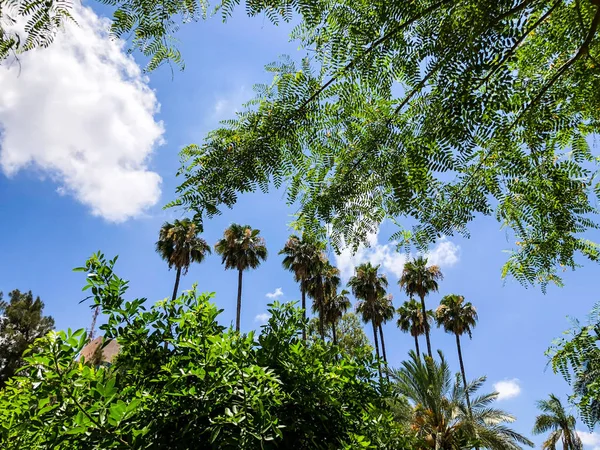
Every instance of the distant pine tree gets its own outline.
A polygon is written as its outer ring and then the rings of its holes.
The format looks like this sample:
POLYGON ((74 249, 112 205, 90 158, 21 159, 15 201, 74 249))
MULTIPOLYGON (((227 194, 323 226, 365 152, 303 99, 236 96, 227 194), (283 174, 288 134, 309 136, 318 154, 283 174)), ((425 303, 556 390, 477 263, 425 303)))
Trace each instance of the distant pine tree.
POLYGON ((33 344, 35 340, 45 335, 54 328, 54 319, 49 316, 43 316, 44 304, 39 297, 33 298, 32 292, 22 293, 17 289, 9 293, 10 302, 2 301, 2 293, 0 293, 0 388, 4 386, 6 382, 23 364, 22 356, 24 351, 33 344))

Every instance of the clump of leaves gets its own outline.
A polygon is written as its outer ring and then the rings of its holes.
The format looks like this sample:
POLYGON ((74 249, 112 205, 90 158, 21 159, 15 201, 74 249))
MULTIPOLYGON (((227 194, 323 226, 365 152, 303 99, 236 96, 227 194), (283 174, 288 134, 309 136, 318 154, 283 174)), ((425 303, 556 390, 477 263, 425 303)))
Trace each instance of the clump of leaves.
POLYGON ((271 318, 257 337, 254 333, 243 335, 219 325, 217 319, 220 311, 211 301, 211 295, 189 291, 174 300, 165 300, 147 308, 145 299, 124 300, 129 283, 112 272, 116 259, 107 261, 102 254, 95 254, 80 270, 88 273, 86 289, 92 290, 93 307, 99 307, 108 320, 101 328, 107 339, 116 339, 122 349, 112 366, 91 367, 77 357, 86 342, 85 330, 53 332, 38 342, 39 346, 26 356, 27 366, 22 374, 12 379, 0 394, 0 447, 7 449, 66 449, 155 448, 166 449, 285 448, 308 449, 353 448, 412 448, 412 440, 390 414, 384 411, 383 397, 389 397, 387 387, 378 383, 372 355, 351 358, 337 354, 335 347, 319 342, 307 344, 300 338, 304 324, 301 312, 291 304, 272 304, 271 318))
POLYGON ((577 407, 583 421, 592 429, 600 420, 600 303, 598 303, 589 315, 587 324, 582 324, 578 321, 574 321, 572 329, 565 332, 566 337, 555 340, 546 354, 551 357, 551 364, 555 373, 560 373, 573 388, 573 392, 570 399, 577 407))

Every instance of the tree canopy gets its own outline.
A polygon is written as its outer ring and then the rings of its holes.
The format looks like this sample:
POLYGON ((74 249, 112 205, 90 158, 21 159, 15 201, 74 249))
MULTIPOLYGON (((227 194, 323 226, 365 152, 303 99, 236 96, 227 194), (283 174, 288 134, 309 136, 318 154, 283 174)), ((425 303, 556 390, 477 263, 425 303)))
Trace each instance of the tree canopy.
POLYGON ((54 319, 50 316, 43 316, 44 304, 39 297, 34 298, 32 292, 23 293, 18 290, 14 290, 9 293, 10 301, 2 301, 2 295, 0 291, 0 389, 4 386, 8 379, 14 375, 24 364, 23 353, 39 339, 54 328, 54 319))
POLYGON ((113 272, 115 260, 109 261, 97 253, 80 270, 86 272, 94 306, 99 308, 108 320, 101 327, 107 339, 116 339, 121 350, 111 366, 91 367, 76 357, 87 341, 85 330, 51 333, 39 341, 39 348, 31 350, 26 359, 28 366, 34 369, 26 376, 15 376, 0 393, 0 446, 4 449, 104 449, 115 448, 144 449, 289 449, 413 448, 414 440, 385 408, 384 399, 395 396, 375 379, 375 362, 370 352, 350 357, 318 339, 307 346, 300 336, 304 323, 301 312, 291 304, 271 306, 271 318, 260 334, 242 334, 218 325, 217 318, 220 312, 207 295, 188 290, 175 300, 168 299, 146 308, 146 299, 125 300, 128 283, 113 272))
POLYGON ((596 0, 503 0, 492 2, 469 0, 368 0, 278 0, 247 3, 249 12, 263 11, 267 14, 300 12, 302 20, 291 35, 307 53, 299 63, 287 57, 266 67, 274 76, 272 84, 256 86, 257 95, 240 114, 209 134, 202 145, 185 148, 179 197, 172 205, 191 209, 201 217, 218 214, 222 207, 231 207, 241 193, 285 185, 289 202, 300 206, 297 222, 303 229, 323 233, 328 223, 334 247, 362 242, 387 217, 400 226, 393 240, 422 249, 442 235, 469 234, 469 224, 479 215, 492 215, 509 231, 515 242, 503 271, 524 283, 562 283, 557 271, 575 266, 578 253, 596 262, 599 258, 598 244, 588 241, 585 232, 596 227, 594 202, 600 190, 597 180, 597 157, 589 150, 588 139, 600 130, 598 103, 600 99, 600 2, 596 0))

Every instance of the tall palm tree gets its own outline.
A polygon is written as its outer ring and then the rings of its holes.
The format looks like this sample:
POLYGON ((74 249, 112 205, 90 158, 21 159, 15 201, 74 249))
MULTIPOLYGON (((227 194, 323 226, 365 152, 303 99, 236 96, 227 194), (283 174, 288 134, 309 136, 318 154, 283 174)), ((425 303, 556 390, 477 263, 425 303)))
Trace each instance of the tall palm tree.
MULTIPOLYGON (((300 283, 303 314, 304 321, 306 321, 306 283, 311 273, 318 272, 325 261, 324 248, 324 244, 305 235, 300 238, 295 235, 291 235, 283 248, 278 254, 285 255, 282 264, 284 268, 294 273, 295 280, 300 283)), ((306 340, 306 328, 302 329, 303 339, 306 340)))
POLYGON ((478 318, 476 310, 470 302, 464 303, 464 297, 459 295, 452 294, 443 297, 436 311, 436 319, 438 326, 443 326, 446 332, 451 333, 455 335, 458 354, 462 378, 465 389, 467 405, 470 407, 470 401, 468 393, 466 389, 467 384, 460 341, 460 336, 467 333, 470 339, 472 336, 472 330, 475 326, 478 318))
POLYGON ((243 271, 257 268, 267 257, 267 250, 264 239, 259 235, 261 230, 253 229, 248 225, 233 224, 225 230, 223 238, 218 241, 215 246, 215 250, 222 258, 222 262, 225 266, 225 269, 233 269, 238 271, 238 288, 236 318, 236 331, 240 331, 242 289, 242 283, 243 271))
POLYGON ((338 345, 337 338, 337 332, 336 325, 351 305, 348 295, 351 293, 345 289, 329 298, 325 300, 324 311, 325 323, 331 326, 333 343, 334 345, 338 345))
POLYGON ((159 238, 156 244, 156 250, 161 256, 168 263, 169 269, 175 267, 177 271, 175 283, 172 298, 174 301, 177 296, 178 289, 181 275, 187 274, 189 267, 193 262, 200 263, 211 253, 211 249, 204 239, 200 238, 201 226, 187 218, 182 220, 176 220, 172 223, 165 222, 161 228, 159 234, 159 238))
POLYGON ((370 263, 366 263, 356 267, 354 276, 349 279, 348 286, 351 288, 354 295, 359 301, 356 306, 357 312, 361 315, 363 322, 372 324, 374 341, 378 363, 379 374, 381 377, 381 369, 379 361, 380 356, 377 332, 379 323, 380 310, 377 300, 385 295, 385 290, 388 284, 386 276, 378 274, 379 265, 374 266, 370 263))
POLYGON ((384 295, 378 298, 377 303, 377 309, 378 313, 376 318, 379 330, 381 343, 383 360, 385 365, 387 366, 387 359, 384 336, 383 332, 382 325, 393 319, 395 312, 392 301, 392 294, 387 294, 389 295, 384 295))
MULTIPOLYGON (((410 297, 417 296, 420 298, 423 317, 427 317, 427 309, 425 303, 425 297, 431 292, 437 292, 439 287, 438 281, 443 279, 443 274, 437 265, 427 266, 427 259, 421 256, 406 263, 399 281, 399 285, 406 293, 410 297)), ((425 333, 428 353, 429 357, 433 358, 430 339, 430 327, 428 321, 425 321, 425 333)))
POLYGON ((391 372, 399 392, 408 398, 414 406, 412 427, 428 448, 439 450, 454 449, 464 449, 476 447, 494 450, 521 450, 521 445, 534 446, 531 441, 508 427, 507 423, 515 422, 514 416, 491 406, 498 396, 497 392, 475 396, 472 403, 472 414, 465 403, 466 393, 474 394, 485 383, 485 376, 469 383, 466 391, 458 376, 453 378, 451 371, 441 352, 439 362, 431 358, 422 359, 411 349, 409 360, 403 362, 400 368, 391 372))
POLYGON ((306 287, 307 293, 313 300, 312 311, 318 313, 319 321, 319 331, 323 341, 325 338, 325 308, 326 302, 337 294, 337 290, 341 282, 339 270, 326 261, 323 264, 314 266, 306 282, 306 287))
POLYGON ((533 430, 533 434, 542 434, 551 431, 549 436, 542 446, 542 450, 556 450, 557 444, 562 437, 563 450, 583 450, 582 442, 575 430, 576 420, 574 416, 568 414, 559 398, 551 393, 548 400, 537 401, 538 407, 543 413, 537 416, 535 422, 533 430))
MULTIPOLYGON (((420 356, 420 353, 418 337, 425 334, 425 325, 421 306, 419 302, 412 298, 409 300, 404 302, 400 308, 397 311, 398 316, 397 325, 401 331, 410 333, 414 337, 416 354, 420 356)), ((431 311, 427 311, 427 320, 430 321, 433 314, 431 311)))

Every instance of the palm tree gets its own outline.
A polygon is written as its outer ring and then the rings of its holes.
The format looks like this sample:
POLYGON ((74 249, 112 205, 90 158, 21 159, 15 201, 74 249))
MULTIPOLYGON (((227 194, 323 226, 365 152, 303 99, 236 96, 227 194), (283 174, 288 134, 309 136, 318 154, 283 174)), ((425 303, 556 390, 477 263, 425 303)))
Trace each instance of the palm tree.
MULTIPOLYGON (((284 247, 279 253, 285 255, 282 264, 284 268, 294 273, 295 280, 300 283, 302 301, 303 317, 305 323, 306 321, 306 282, 311 273, 318 272, 321 265, 325 263, 324 246, 322 243, 304 235, 300 238, 295 235, 291 235, 288 239, 284 247)), ((302 329, 303 339, 306 340, 306 328, 302 329)))
POLYGON ((324 311, 325 323, 331 326, 332 332, 333 344, 337 346, 337 337, 336 326, 338 322, 351 305, 348 295, 350 292, 346 289, 325 300, 324 311))
POLYGON ((470 401, 468 393, 466 389, 467 384, 463 360, 460 340, 460 336, 467 333, 470 339, 472 336, 472 330, 475 326, 478 318, 476 310, 470 302, 464 303, 464 297, 459 295, 452 294, 443 297, 436 311, 436 319, 438 326, 443 326, 446 332, 451 333, 455 335, 459 361, 463 383, 465 388, 467 405, 470 407, 470 401))
POLYGON ((357 312, 361 314, 363 322, 372 324, 375 347, 378 360, 379 375, 381 376, 381 369, 379 361, 380 356, 377 332, 379 323, 380 309, 376 301, 385 294, 385 289, 388 283, 385 275, 379 275, 378 270, 380 265, 374 266, 370 263, 366 263, 356 267, 354 276, 349 279, 348 286, 351 288, 354 295, 359 301, 356 306, 357 312))
MULTIPOLYGON (((400 330, 404 332, 409 332, 414 337, 415 343, 416 354, 420 356, 418 336, 425 334, 425 325, 421 306, 419 302, 412 298, 404 303, 397 311, 398 316, 397 325, 400 330)), ((427 321, 431 321, 432 312, 428 311, 427 321)))
POLYGON ((414 406, 412 421, 412 427, 428 448, 439 450, 444 449, 464 449, 476 447, 494 450, 517 450, 522 448, 521 444, 533 447, 533 442, 509 428, 507 424, 515 421, 514 417, 507 413, 491 406, 498 396, 497 392, 475 396, 472 403, 472 413, 470 413, 465 401, 467 391, 473 395, 485 383, 485 376, 469 383, 465 389, 458 376, 453 378, 450 369, 441 352, 439 362, 431 358, 422 359, 411 349, 409 360, 403 362, 401 368, 391 372, 399 393, 407 397, 414 406))
POLYGON ((267 257, 267 250, 264 239, 260 236, 260 230, 253 229, 248 225, 233 224, 225 230, 223 238, 218 241, 215 246, 215 250, 222 258, 222 262, 225 266, 225 269, 234 269, 238 271, 238 289, 236 319, 236 331, 240 332, 242 285, 243 271, 257 268, 267 257))
POLYGON ((181 275, 187 274, 189 267, 193 262, 200 263, 211 253, 211 249, 204 239, 198 236, 201 231, 201 227, 189 219, 176 220, 172 223, 165 222, 161 228, 159 234, 159 238, 156 244, 156 250, 167 263, 170 269, 174 267, 177 269, 175 283, 173 291, 172 299, 176 300, 181 275))
POLYGON ((562 437, 563 450, 581 450, 583 447, 581 440, 575 430, 576 421, 575 417, 567 413, 559 398, 551 393, 548 400, 538 401, 538 408, 542 411, 541 415, 537 416, 535 422, 533 430, 533 434, 542 434, 551 431, 549 438, 542 444, 542 449, 547 450, 556 450, 556 445, 562 437))
POLYGON ((384 336, 383 332, 382 325, 393 319, 395 312, 392 301, 392 294, 387 294, 389 295, 384 295, 378 298, 377 305, 377 309, 378 313, 376 317, 379 329, 382 352, 384 363, 387 367, 387 359, 384 336))
MULTIPOLYGON (((427 266, 427 259, 421 256, 411 261, 407 262, 404 267, 403 272, 399 281, 399 285, 406 293, 411 298, 416 295, 420 298, 423 317, 427 317, 427 309, 425 303, 425 297, 431 292, 438 292, 438 281, 443 279, 443 275, 438 266, 436 265, 427 266)), ((429 357, 433 358, 430 339, 430 329, 428 321, 425 321, 425 333, 428 353, 429 357)))
POLYGON ((306 287, 307 293, 313 300, 312 311, 318 313, 319 321, 319 330, 322 340, 325 341, 325 305, 328 300, 337 294, 337 290, 341 282, 338 269, 325 260, 322 264, 318 264, 314 266, 306 282, 306 287))

